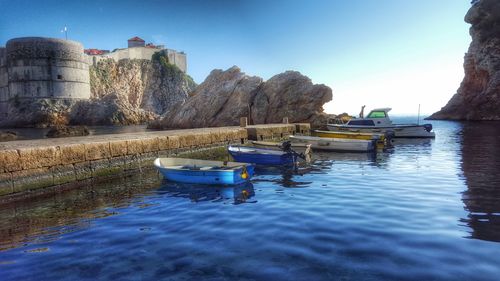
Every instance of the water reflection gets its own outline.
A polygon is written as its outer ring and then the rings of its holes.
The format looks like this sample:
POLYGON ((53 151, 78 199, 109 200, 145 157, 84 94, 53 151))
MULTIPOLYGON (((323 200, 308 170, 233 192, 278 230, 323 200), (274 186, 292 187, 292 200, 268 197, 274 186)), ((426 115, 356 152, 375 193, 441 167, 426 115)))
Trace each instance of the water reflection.
POLYGON ((472 229, 471 238, 500 242, 500 131, 500 122, 476 122, 474 123, 464 123, 462 131, 462 144, 461 148, 462 154, 462 161, 461 165, 468 188, 463 194, 462 199, 465 205, 465 209, 469 212, 467 218, 463 218, 462 222, 466 223, 472 229))
POLYGON ((256 166, 255 172, 255 176, 253 180, 257 182, 269 182, 274 183, 280 186, 288 188, 296 188, 308 186, 312 182, 308 181, 300 181, 300 177, 304 175, 313 171, 313 164, 308 164, 302 163, 297 167, 286 167, 288 168, 273 166, 256 166))
POLYGON ((195 203, 208 201, 217 202, 225 202, 230 199, 234 204, 249 203, 257 202, 248 200, 255 195, 253 184, 250 182, 235 186, 216 186, 193 184, 176 183, 164 181, 161 187, 157 192, 160 194, 175 197, 187 198, 188 199, 195 203))
POLYGON ((2 205, 0 211, 0 251, 20 246, 27 243, 43 243, 57 240, 63 234, 89 227, 92 220, 118 214, 117 208, 127 207, 134 203, 140 203, 141 197, 158 186, 159 179, 155 171, 151 170, 132 177, 125 177, 93 184, 61 193, 57 193, 44 198, 38 198, 2 205))

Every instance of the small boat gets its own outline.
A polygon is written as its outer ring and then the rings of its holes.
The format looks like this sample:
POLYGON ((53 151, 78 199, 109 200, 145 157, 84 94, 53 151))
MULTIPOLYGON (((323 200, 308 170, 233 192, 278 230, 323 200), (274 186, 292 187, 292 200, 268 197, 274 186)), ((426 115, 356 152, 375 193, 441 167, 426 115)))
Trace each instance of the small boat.
POLYGON ((334 138, 349 139, 368 140, 372 140, 376 141, 377 147, 379 149, 387 148, 392 146, 392 143, 394 135, 393 131, 387 131, 384 133, 369 133, 349 132, 329 131, 315 130, 312 135, 319 137, 334 138))
MULTIPOLYGON (((292 165, 296 163, 298 157, 305 158, 305 155, 300 154, 296 152, 291 149, 290 142, 285 142, 280 144, 276 143, 276 148, 280 148, 280 150, 267 148, 260 148, 244 146, 229 146, 228 151, 235 161, 248 163, 252 163, 260 165, 292 165)), ((305 153, 306 154, 310 153, 310 150, 305 153)))
POLYGON ((393 124, 388 114, 391 108, 379 108, 371 111, 366 118, 351 119, 347 124, 327 124, 328 130, 338 132, 374 133, 385 133, 389 131, 394 132, 394 137, 399 138, 434 138, 435 134, 432 130, 432 124, 425 124, 421 125, 417 124, 393 124))
POLYGON ((232 185, 244 183, 250 179, 254 173, 254 166, 248 163, 228 162, 201 160, 177 158, 157 158, 154 162, 155 167, 161 172, 165 179, 176 182, 200 184, 211 184, 232 185))
POLYGON ((376 146, 376 141, 372 140, 347 139, 337 138, 328 138, 309 136, 290 136, 290 140, 292 141, 292 145, 296 143, 299 143, 303 145, 310 145, 313 150, 335 151, 344 152, 367 152, 375 150, 376 146))

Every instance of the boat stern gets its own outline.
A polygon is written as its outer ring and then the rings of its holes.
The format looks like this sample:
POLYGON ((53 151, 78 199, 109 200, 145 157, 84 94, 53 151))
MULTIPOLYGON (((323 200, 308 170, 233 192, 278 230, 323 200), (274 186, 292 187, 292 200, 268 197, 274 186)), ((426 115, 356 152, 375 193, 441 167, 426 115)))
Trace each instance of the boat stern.
POLYGON ((240 184, 248 181, 253 177, 254 173, 254 165, 252 164, 246 164, 236 171, 235 172, 233 175, 233 184, 240 184))

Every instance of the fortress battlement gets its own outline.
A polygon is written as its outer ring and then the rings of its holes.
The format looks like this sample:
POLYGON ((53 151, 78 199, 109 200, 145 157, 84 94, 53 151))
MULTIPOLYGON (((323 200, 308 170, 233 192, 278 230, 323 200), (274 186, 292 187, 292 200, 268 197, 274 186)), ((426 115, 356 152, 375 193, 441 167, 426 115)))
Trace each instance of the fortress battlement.
POLYGON ((124 59, 138 59, 151 60, 153 55, 158 52, 162 52, 167 56, 170 63, 175 65, 186 74, 187 68, 187 56, 184 52, 180 52, 175 50, 166 48, 162 45, 146 44, 144 40, 138 37, 134 37, 128 40, 128 47, 126 48, 116 49, 110 52, 106 50, 90 49, 86 49, 85 52, 88 56, 88 61, 89 65, 94 65, 98 62, 105 59, 112 59, 116 61, 124 59))

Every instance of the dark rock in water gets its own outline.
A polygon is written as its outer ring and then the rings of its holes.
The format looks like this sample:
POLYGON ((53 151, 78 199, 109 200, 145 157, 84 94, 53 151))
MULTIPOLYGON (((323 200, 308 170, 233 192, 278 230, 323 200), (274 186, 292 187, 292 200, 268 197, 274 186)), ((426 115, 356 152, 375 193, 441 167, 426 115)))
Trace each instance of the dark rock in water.
POLYGON ((89 135, 89 131, 87 127, 85 126, 54 126, 56 127, 52 127, 47 133, 46 136, 49 138, 72 137, 75 136, 85 136, 89 135))
POLYGON ((8 131, 4 131, 6 132, 0 132, 0 142, 12 141, 17 139, 17 134, 14 132, 8 131))
POLYGON ((427 119, 477 120, 500 120, 500 1, 496 0, 482 0, 475 3, 469 10, 465 17, 465 21, 471 24, 470 33, 472 37, 472 41, 464 59, 464 64, 465 76, 457 92, 451 99, 446 106, 431 116, 427 119))
POLYGON ((234 126, 239 125, 239 117, 249 117, 250 124, 281 123, 284 117, 288 117, 289 122, 293 123, 300 122, 309 122, 313 125, 323 125, 326 121, 326 117, 323 111, 323 104, 332 99, 332 92, 330 88, 324 85, 314 85, 309 78, 295 71, 289 71, 277 75, 265 82, 259 77, 246 75, 235 66, 225 71, 219 70, 213 70, 203 83, 198 86, 185 103, 175 108, 165 115, 160 124, 156 123, 156 127, 167 128, 194 128, 201 127, 234 126))

